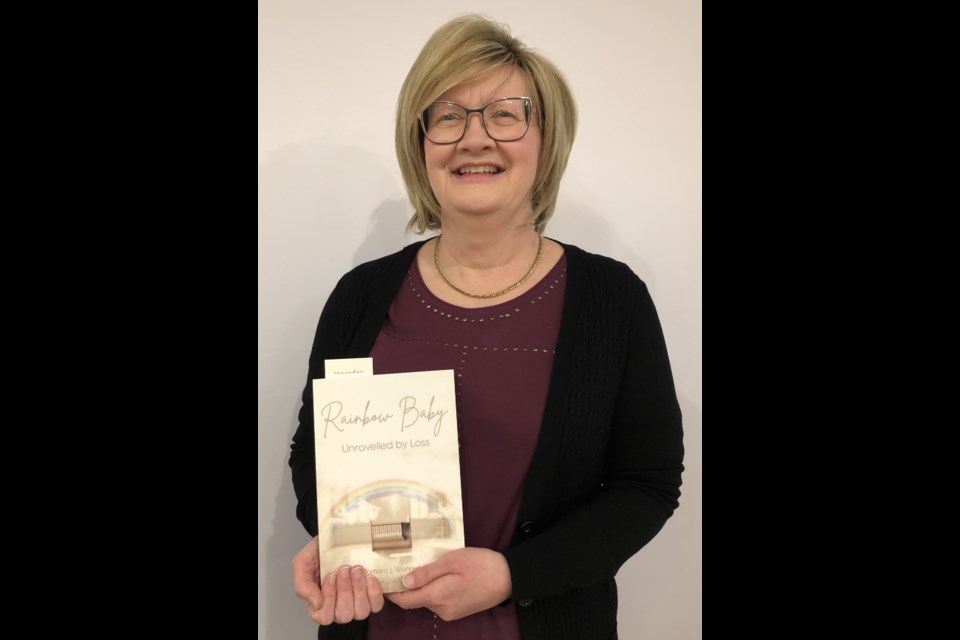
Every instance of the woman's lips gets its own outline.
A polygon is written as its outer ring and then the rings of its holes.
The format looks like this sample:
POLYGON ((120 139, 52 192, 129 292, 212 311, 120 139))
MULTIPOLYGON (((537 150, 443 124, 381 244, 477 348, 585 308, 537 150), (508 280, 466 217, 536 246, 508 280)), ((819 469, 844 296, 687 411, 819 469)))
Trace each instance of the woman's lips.
POLYGON ((454 171, 460 175, 475 174, 479 173, 496 174, 501 172, 502 170, 499 166, 491 164, 485 164, 481 165, 468 165, 462 166, 454 171))
POLYGON ((466 181, 487 181, 497 177, 504 172, 503 168, 498 165, 489 163, 473 163, 475 164, 462 165, 451 172, 456 179, 466 181))

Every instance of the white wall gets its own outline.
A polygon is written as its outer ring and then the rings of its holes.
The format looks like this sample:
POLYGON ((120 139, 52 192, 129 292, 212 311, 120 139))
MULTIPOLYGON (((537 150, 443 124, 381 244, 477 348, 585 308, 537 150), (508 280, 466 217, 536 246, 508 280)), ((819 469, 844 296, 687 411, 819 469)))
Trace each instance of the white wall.
POLYGON ((395 250, 418 238, 402 234, 409 211, 393 149, 393 110, 404 76, 430 33, 448 19, 480 7, 488 15, 511 26, 514 34, 549 55, 565 73, 580 104, 580 129, 548 236, 627 262, 650 287, 664 327, 685 422, 687 458, 681 507, 658 537, 624 566, 619 575, 621 639, 689 640, 701 637, 702 524, 701 27, 701 2, 688 0, 553 0, 487 0, 479 5, 455 0, 328 2, 301 0, 259 0, 258 85, 258 638, 271 640, 315 637, 315 630, 292 591, 289 559, 309 539, 297 521, 287 459, 316 319, 336 280, 353 266, 395 250))

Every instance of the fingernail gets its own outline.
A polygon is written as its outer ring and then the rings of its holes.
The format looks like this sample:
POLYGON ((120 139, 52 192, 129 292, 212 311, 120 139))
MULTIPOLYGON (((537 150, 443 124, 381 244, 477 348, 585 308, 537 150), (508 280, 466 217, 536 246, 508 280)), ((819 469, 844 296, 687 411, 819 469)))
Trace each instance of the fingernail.
POLYGON ((316 602, 315 598, 311 597, 310 600, 312 606, 316 609, 318 608, 316 602))
POLYGON ((345 566, 340 569, 339 576, 343 578, 349 578, 349 574, 350 570, 349 567, 345 566))
POLYGON ((353 576, 358 578, 363 576, 363 569, 359 566, 353 568, 351 572, 353 576))
POLYGON ((402 583, 407 589, 413 588, 413 580, 410 574, 407 575, 402 578, 402 583))

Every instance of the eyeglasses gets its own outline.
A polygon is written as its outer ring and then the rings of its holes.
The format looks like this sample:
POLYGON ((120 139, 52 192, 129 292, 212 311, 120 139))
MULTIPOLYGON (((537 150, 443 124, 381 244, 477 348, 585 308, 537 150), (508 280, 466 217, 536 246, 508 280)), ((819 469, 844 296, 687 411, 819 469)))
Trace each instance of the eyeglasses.
POLYGON ((467 109, 455 103, 441 101, 433 102, 422 114, 420 120, 421 127, 427 139, 436 144, 451 144, 460 141, 465 133, 470 113, 480 113, 482 124, 488 136, 495 140, 504 142, 517 140, 523 137, 528 129, 533 104, 529 97, 510 97, 496 100, 478 109, 467 109))

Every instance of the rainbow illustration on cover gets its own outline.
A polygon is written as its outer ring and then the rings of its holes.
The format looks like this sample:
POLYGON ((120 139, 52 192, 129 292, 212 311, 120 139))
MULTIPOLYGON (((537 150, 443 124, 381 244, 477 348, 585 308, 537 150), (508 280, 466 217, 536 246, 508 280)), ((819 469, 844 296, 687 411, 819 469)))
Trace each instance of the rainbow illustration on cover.
POLYGON ((317 465, 317 499, 322 573, 333 571, 343 565, 362 565, 380 581, 385 593, 404 590, 401 581, 406 573, 464 545, 462 497, 460 484, 459 451, 453 374, 451 370, 395 374, 337 377, 314 381, 315 436, 317 465))

